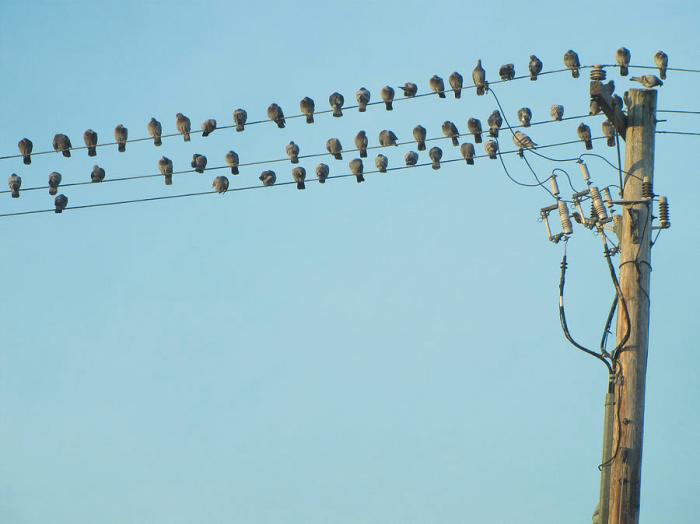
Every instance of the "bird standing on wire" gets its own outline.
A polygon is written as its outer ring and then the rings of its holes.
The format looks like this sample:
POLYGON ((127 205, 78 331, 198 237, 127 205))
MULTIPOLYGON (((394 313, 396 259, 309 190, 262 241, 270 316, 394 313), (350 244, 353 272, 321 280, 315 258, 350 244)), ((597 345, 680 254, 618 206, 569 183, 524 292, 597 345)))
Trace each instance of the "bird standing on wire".
POLYGON ((459 72, 455 71, 449 76, 448 80, 450 85, 453 90, 455 99, 461 99, 461 93, 463 86, 463 77, 459 72))
POLYGON ((503 64, 499 69, 499 75, 502 81, 507 81, 515 79, 515 68, 513 63, 503 64))
POLYGON ((285 119, 283 111, 281 107, 277 103, 272 103, 267 110, 268 119, 276 123, 279 128, 285 128, 285 119))
POLYGON ((31 154, 33 149, 33 145, 32 141, 27 138, 22 138, 18 143, 18 147, 19 151, 23 158, 23 162, 26 166, 31 164, 31 154))
POLYGON ((204 173, 207 164, 207 160, 206 156, 196 153, 193 156, 191 163, 191 166, 196 172, 201 174, 204 173))
POLYGON ((666 76, 668 64, 668 56, 664 51, 659 51, 654 55, 655 64, 658 68, 660 73, 660 77, 662 80, 666 79, 666 76))
POLYGON ((91 129, 87 129, 83 135, 84 142, 87 148, 88 156, 93 157, 97 155, 96 150, 98 138, 97 133, 91 129))
POLYGON ((393 101, 395 96, 395 92, 393 88, 387 85, 381 88, 380 94, 383 101, 384 101, 386 110, 389 111, 393 110, 393 101))
POLYGON ((407 82, 402 86, 400 86, 404 93, 404 97, 408 98, 415 97, 417 93, 418 89, 417 85, 415 83, 407 82))
POLYGON ((62 213, 67 207, 68 203, 68 199, 65 195, 61 194, 54 199, 55 211, 55 213, 62 213))
POLYGON ((229 179, 225 176, 218 176, 213 179, 212 187, 217 193, 222 194, 228 190, 229 186, 229 179))
POLYGON ((563 119, 564 111, 564 106, 555 104, 551 106, 550 113, 551 117, 553 121, 560 121, 563 119))
POLYGON ((291 163, 295 164, 299 162, 298 156, 300 151, 299 146, 291 140, 285 149, 287 155, 290 159, 291 163))
POLYGON ((329 97, 329 103, 332 109, 332 113, 333 117, 343 117, 342 108, 344 103, 344 99, 343 95, 337 92, 333 92, 329 97))
POLYGON ((426 150, 426 143, 427 130, 421 125, 417 125, 413 130, 413 136, 417 144, 417 148, 420 152, 426 150))
POLYGON ((120 124, 115 127, 114 132, 115 141, 117 142, 119 152, 125 152, 126 148, 126 144, 128 139, 128 129, 124 125, 120 124))
POLYGON ((274 171, 270 170, 264 170, 259 177, 259 179, 263 184, 263 186, 271 186, 275 184, 276 180, 276 175, 274 171))
POLYGON ((98 183, 102 182, 105 178, 105 170, 98 165, 94 165, 92 170, 91 173, 91 182, 94 183, 98 183))
POLYGON ((431 160, 431 166, 433 170, 438 170, 441 166, 440 161, 443 155, 442 150, 438 147, 432 147, 429 151, 429 156, 431 160))
POLYGON ((629 80, 638 82, 645 87, 650 89, 655 87, 659 87, 663 85, 663 82, 657 77, 653 75, 643 75, 639 77, 632 76, 629 80))
POLYGON ((68 136, 64 134, 55 134, 53 141, 53 149, 57 152, 62 152, 63 157, 70 157, 72 145, 70 140, 68 136))
POLYGON ((535 55, 530 55, 529 69, 530 75, 530 81, 536 81, 538 76, 542 72, 543 66, 542 61, 535 55))
POLYGON ((377 169, 380 173, 386 173, 387 171, 388 163, 388 159, 385 155, 381 154, 378 154, 375 159, 375 165, 377 169))
POLYGON ((518 110, 517 115, 519 121, 523 127, 530 127, 531 123, 532 114, 531 110, 527 107, 523 107, 518 110))
POLYGON ((473 144, 466 142, 460 146, 460 151, 467 164, 472 165, 474 164, 475 149, 473 144))
POLYGON ((239 173, 238 164, 239 166, 239 157, 237 153, 231 150, 226 153, 225 158, 227 164, 230 168, 233 175, 238 175, 239 173))
POLYGON ((485 150, 488 155, 490 159, 497 159, 498 145, 498 143, 494 140, 488 140, 484 145, 485 150))
POLYGON ((535 149, 537 146, 528 135, 520 131, 515 131, 513 138, 514 143, 519 149, 519 154, 522 158, 523 149, 535 149))
POLYGON ((358 112, 365 112, 368 104, 369 104, 371 97, 370 91, 364 87, 361 87, 356 93, 356 100, 358 104, 358 112))
POLYGON ((8 186, 11 192, 11 198, 20 198, 20 190, 22 181, 21 177, 13 173, 8 178, 8 186))
POLYGON ((577 128, 577 134, 580 140, 584 142, 587 150, 593 149, 591 134, 591 130, 589 126, 582 122, 577 128))
POLYGON ((327 150, 330 154, 334 156, 335 159, 340 160, 342 159, 342 146, 340 140, 336 138, 331 138, 327 140, 326 145, 327 150))
POLYGON ((359 152, 361 158, 366 158, 367 156, 368 138, 366 133, 364 130, 360 130, 357 134, 354 141, 355 145, 359 152))
POLYGON ((363 174, 364 169, 362 159, 356 158, 349 162, 349 166, 351 173, 355 176, 358 183, 364 182, 365 180, 363 174))
POLYGON ((602 130, 603 134, 607 139, 607 144, 610 148, 615 146, 615 129, 613 125, 609 120, 602 121, 602 130))
POLYGON ((62 175, 57 172, 53 172, 48 175, 49 195, 57 195, 58 188, 62 180, 62 175))
POLYGON ((182 134, 184 141, 189 142, 190 140, 191 123, 190 119, 181 113, 176 113, 176 125, 178 132, 182 134))
POLYGON ((630 50, 624 47, 620 47, 616 52, 616 62, 620 69, 620 76, 627 76, 629 71, 629 66, 631 58, 631 54, 630 50))
POLYGON ((300 102, 300 110, 302 114, 306 116, 306 123, 310 124, 314 123, 314 117, 315 105, 314 100, 307 96, 303 98, 300 102))
POLYGON ((579 78, 580 74, 579 70, 580 66, 579 58, 576 52, 570 49, 564 55, 564 63, 567 68, 571 70, 572 76, 574 78, 579 78))
POLYGON ((490 136, 495 137, 499 137, 499 130, 502 125, 503 121, 502 117, 499 110, 494 110, 490 115, 487 120, 487 124, 489 125, 489 132, 490 136))
POLYGON ((164 155, 158 162, 160 173, 164 176, 165 184, 168 185, 172 185, 173 165, 173 161, 166 157, 164 155))
POLYGON ((293 180, 296 182, 298 190, 304 190, 306 186, 305 185, 306 171, 304 167, 298 166, 292 169, 292 174, 293 180))
POLYGON ((438 94, 439 98, 445 98, 444 88, 444 82, 442 78, 437 75, 433 75, 429 80, 429 84, 432 91, 438 94))
POLYGON ((379 135, 379 142, 382 147, 393 146, 397 146, 398 139, 394 132, 390 130, 382 130, 379 135))
POLYGON ((406 166, 414 166, 417 164, 419 157, 418 153, 414 151, 407 151, 409 152, 405 153, 404 158, 406 166))
POLYGON ((475 143, 482 143, 482 128, 480 120, 473 118, 469 118, 468 122, 468 128, 470 133, 474 135, 475 143))
POLYGON ((319 183, 324 184, 329 175, 329 166, 324 163, 319 163, 316 168, 316 175, 318 179, 319 183))
POLYGON ((459 132, 456 126, 453 122, 449 121, 445 121, 442 125, 442 131, 445 137, 451 138, 453 146, 459 146, 459 132))
POLYGON ((217 127, 217 121, 214 119, 208 119, 203 122, 201 126, 202 132, 202 137, 206 137, 215 131, 217 127))
POLYGON ((153 139, 155 146, 162 146, 162 141, 161 137, 162 135, 162 126, 159 121, 152 117, 147 125, 147 129, 149 134, 153 139))
MULTIPOLYGON (((244 127, 247 121, 247 113, 244 109, 238 108, 233 113, 233 120, 236 127, 236 132, 240 132, 244 131, 244 127)), ((307 120, 308 122, 308 117, 307 120)))
POLYGON ((488 83, 486 80, 486 73, 482 66, 481 59, 477 59, 477 64, 472 73, 473 82, 476 87, 476 94, 479 96, 483 96, 488 89, 488 83))

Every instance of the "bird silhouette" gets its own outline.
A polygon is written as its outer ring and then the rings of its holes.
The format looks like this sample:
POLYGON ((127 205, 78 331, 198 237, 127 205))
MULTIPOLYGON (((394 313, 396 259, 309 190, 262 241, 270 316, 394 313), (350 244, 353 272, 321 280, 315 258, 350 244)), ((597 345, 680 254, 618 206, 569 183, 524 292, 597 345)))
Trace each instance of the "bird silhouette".
POLYGON ((499 75, 502 81, 514 80, 515 76, 515 68, 513 63, 509 63, 501 66, 499 70, 499 75))
POLYGON ((490 115, 487 120, 487 124, 489 125, 489 132, 490 136, 495 137, 499 137, 499 130, 502 125, 503 121, 502 117, 499 110, 494 110, 490 115))
POLYGON ((98 183, 102 182, 105 178, 105 170, 98 165, 94 165, 92 170, 91 173, 91 182, 94 183, 98 183))
POLYGON ((344 99, 343 95, 337 92, 333 92, 329 97, 329 103, 332 109, 332 113, 333 117, 343 117, 342 108, 344 103, 344 99))
POLYGON ((71 142, 68 136, 64 134, 55 134, 53 141, 53 149, 57 152, 62 152, 63 157, 70 157, 71 153, 70 149, 72 148, 71 142))
POLYGON ((231 150, 226 153, 225 158, 227 164, 230 168, 233 175, 239 175, 239 156, 235 151, 231 150))
POLYGON ((276 175, 274 171, 270 170, 264 170, 259 177, 260 180, 263 184, 263 186, 271 186, 275 184, 276 180, 276 175))
POLYGON ((48 179, 49 191, 49 195, 56 195, 58 191, 58 188, 60 184, 62 179, 62 175, 57 172, 53 172, 49 174, 48 179))
POLYGON ((340 140, 336 138, 331 138, 327 140, 326 145, 327 150, 330 154, 334 156, 335 159, 340 160, 342 159, 342 146, 340 140))
POLYGON ((147 128, 149 135, 153 138, 155 146, 162 146, 162 126, 159 121, 152 117, 148 123, 147 128))
POLYGON ((442 150, 438 147, 432 147, 428 153, 432 163, 431 165, 432 169, 437 170, 441 167, 440 161, 443 155, 442 150))
POLYGON ((530 80, 532 81, 536 81, 538 76, 541 72, 543 68, 543 64, 541 60, 535 55, 531 55, 529 64, 530 80))
POLYGON ((473 144, 466 142, 460 146, 460 151, 467 164, 472 165, 474 164, 475 149, 473 144))
POLYGON ((632 76, 629 80, 638 82, 645 87, 650 89, 655 87, 659 87, 663 85, 663 81, 657 77, 653 75, 643 75, 639 77, 632 76))
POLYGON ((160 173, 164 176, 165 184, 168 185, 172 185, 173 165, 173 161, 164 156, 158 162, 160 173))
POLYGON ((485 150, 488 155, 490 159, 497 159, 498 145, 497 141, 492 140, 488 140, 484 145, 485 150))
POLYGON ((382 147, 391 146, 398 146, 397 141, 398 139, 394 132, 390 130, 382 130, 379 135, 379 142, 382 147))
POLYGON ((23 158, 23 164, 27 165, 31 164, 31 155, 33 148, 33 144, 31 140, 27 138, 22 138, 18 143, 18 147, 19 151, 23 158))
POLYGON ((87 129, 83 134, 83 138, 88 152, 88 156, 92 157, 96 156, 96 149, 98 138, 97 133, 91 129, 87 129))
POLYGON ((555 104, 551 106, 550 113, 552 120, 557 121, 561 121, 563 117, 564 113, 564 106, 555 104))
POLYGON ((181 113, 176 113, 176 125, 178 132, 182 134, 184 141, 190 141, 191 122, 190 119, 181 113))
POLYGON ((426 136, 427 132, 425 128, 421 125, 417 125, 413 130, 413 136, 417 144, 417 148, 420 152, 426 150, 426 136))
POLYGON ((229 179, 225 176, 218 176, 213 179, 212 187, 217 193, 222 194, 228 190, 229 186, 229 179))
POLYGON ((351 173, 355 176, 358 183, 364 182, 365 180, 363 174, 364 167, 361 159, 355 158, 349 162, 349 166, 351 173))
POLYGON ((658 51, 654 56, 655 64, 658 68, 660 73, 660 77, 662 80, 666 79, 666 76, 668 64, 668 55, 662 51, 658 51))
POLYGON ((366 158, 367 156, 368 138, 366 133, 364 130, 360 130, 357 134, 355 138, 355 145, 359 152, 361 158, 366 158))
POLYGON ((204 173, 207 164, 207 160, 206 156, 196 153, 193 156, 191 163, 191 166, 196 172, 201 174, 204 173))
POLYGON ((609 120, 602 121, 602 130, 603 134, 607 139, 607 144, 610 148, 615 146, 615 129, 613 125, 609 120))
POLYGON ((591 134, 591 128, 584 123, 580 123, 577 129, 577 134, 580 140, 584 142, 587 150, 593 149, 591 134))
POLYGON ((409 152, 405 153, 404 158, 406 166, 414 166, 417 164, 419 157, 418 153, 417 153, 413 151, 407 151, 409 152))
POLYGON ((19 175, 12 173, 8 178, 8 186, 11 192, 11 198, 20 198, 20 191, 22 180, 19 175))
POLYGON ((298 145, 294 141, 290 141, 286 148, 286 154, 290 159, 291 163, 295 164, 299 162, 298 156, 300 149, 298 145))
POLYGON ((579 58, 576 52, 570 49, 564 55, 564 63, 567 68, 571 70, 572 76, 574 78, 579 78, 580 74, 579 70, 580 66, 579 58))
POLYGON ((371 96, 370 91, 364 87, 361 87, 356 93, 356 100, 358 104, 358 108, 359 112, 365 112, 368 104, 369 104, 371 96))
POLYGON ((455 71, 450 75, 448 79, 450 85, 453 90, 455 98, 457 99, 461 98, 461 93, 463 86, 463 78, 460 73, 455 71))
POLYGON ((268 119, 276 123, 279 128, 285 128, 285 119, 282 108, 276 103, 272 103, 267 110, 268 119))
POLYGON ((469 118, 468 123, 468 128, 470 133, 474 135, 475 143, 482 143, 482 128, 480 120, 473 118, 469 118))
POLYGON ((417 93, 418 89, 417 85, 415 83, 407 82, 402 86, 400 86, 404 93, 404 97, 408 98, 415 97, 417 93))
POLYGON ((631 54, 630 50, 624 47, 620 47, 616 52, 616 62, 620 67, 620 76, 627 76, 629 71, 629 66, 631 58, 631 54))
POLYGON ((119 152, 125 152, 126 148, 127 138, 128 140, 128 129, 121 124, 120 124, 115 127, 114 132, 115 141, 117 142, 119 152))
POLYGON ((456 126, 453 122, 449 121, 445 121, 442 125, 442 131, 445 136, 451 138, 453 146, 459 146, 459 132, 456 126))
POLYGON ((329 166, 324 163, 319 163, 316 167, 316 175, 318 179, 319 183, 324 184, 329 175, 329 166))
POLYGON ((208 119, 203 122, 201 126, 202 132, 202 137, 206 137, 217 129, 217 121, 214 119, 208 119))
POLYGON ((293 180, 296 182, 298 190, 302 190, 306 187, 305 185, 306 171, 304 167, 298 166, 292 169, 292 174, 293 180))
POLYGON ((378 154, 375 159, 375 165, 377 169, 380 173, 386 173, 387 171, 388 163, 388 159, 385 155, 381 154, 378 154))
MULTIPOLYGON (((233 113, 233 118, 237 133, 244 131, 244 127, 247 121, 247 113, 244 109, 238 108, 233 113)), ((308 117, 307 120, 308 122, 308 117)))
POLYGON ((518 110, 517 115, 519 121, 523 127, 530 127, 531 123, 532 114, 531 110, 527 107, 523 107, 518 110))
POLYGON ((55 213, 62 213, 67 207, 68 203, 68 199, 64 194, 60 194, 54 199, 55 211, 55 213))
POLYGON ((477 64, 472 73, 473 82, 476 87, 476 94, 479 96, 483 96, 488 89, 488 83, 486 80, 486 73, 482 66, 481 59, 478 59, 477 64))
POLYGON ((382 87, 380 94, 383 101, 384 101, 386 110, 389 111, 393 110, 393 101, 395 96, 395 92, 393 88, 387 85, 387 86, 382 87))
POLYGON ((439 98, 445 98, 444 88, 444 82, 442 78, 437 75, 433 75, 429 80, 429 84, 432 91, 438 94, 439 98))
POLYGON ((306 118, 306 122, 309 124, 314 123, 314 118, 315 104, 313 100, 309 97, 304 97, 300 102, 300 108, 301 112, 306 118))

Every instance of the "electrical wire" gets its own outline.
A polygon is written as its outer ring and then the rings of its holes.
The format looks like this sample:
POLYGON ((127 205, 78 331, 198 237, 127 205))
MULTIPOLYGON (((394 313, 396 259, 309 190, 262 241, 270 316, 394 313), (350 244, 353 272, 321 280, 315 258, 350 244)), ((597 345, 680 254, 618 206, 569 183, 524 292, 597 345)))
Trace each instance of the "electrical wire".
POLYGON ((678 110, 671 110, 657 109, 656 113, 668 113, 681 114, 685 114, 700 115, 700 111, 678 110))
POLYGON ((700 132, 692 132, 672 131, 658 130, 654 132, 657 134, 666 134, 677 135, 696 136, 700 136, 700 132))

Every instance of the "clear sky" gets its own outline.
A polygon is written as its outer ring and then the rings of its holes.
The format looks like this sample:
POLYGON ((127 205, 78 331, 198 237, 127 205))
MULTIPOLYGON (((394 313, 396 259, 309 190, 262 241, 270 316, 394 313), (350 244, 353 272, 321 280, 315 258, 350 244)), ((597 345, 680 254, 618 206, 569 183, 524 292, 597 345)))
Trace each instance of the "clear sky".
MULTIPOLYGON (((499 162, 483 159, 472 167, 460 162, 366 177, 364 185, 346 177, 299 191, 293 186, 132 205, 0 219, 2 288, 0 351, 0 523, 14 524, 261 523, 588 523, 598 497, 605 368, 564 343, 556 312, 561 247, 548 243, 537 210, 553 200, 541 189, 516 186, 507 179, 499 162)), ((650 64, 658 48, 669 53, 671 65, 700 68, 696 34, 700 13, 695 2, 588 3, 569 7, 560 2, 328 2, 24 2, 5 0, 0 7, 0 155, 16 153, 19 138, 30 137, 38 151, 50 148, 54 133, 66 132, 77 146, 88 126, 111 142, 114 125, 124 123, 133 138, 143 136, 152 115, 173 133, 176 112, 186 113, 196 127, 208 117, 230 125, 232 109, 243 106, 254 121, 275 101, 292 115, 305 95, 325 110, 329 93, 341 91, 349 105, 362 85, 377 99, 381 85, 414 81, 424 93, 431 75, 460 71, 468 79, 478 57, 493 80, 501 63, 513 62, 521 74, 533 52, 551 69, 560 68, 564 51, 576 48, 583 64, 610 63, 620 44, 632 49, 633 63, 650 64)), ((652 313, 641 515, 643 523, 692 523, 700 513, 697 444, 700 439, 696 300, 700 231, 697 225, 698 137, 657 136, 656 191, 670 198, 673 225, 653 250, 652 313)), ((0 161, 1 179, 18 172, 26 186, 44 185, 49 171, 60 171, 65 182, 88 181, 93 162, 102 165, 110 178, 156 172, 161 154, 185 170, 196 151, 218 166, 230 148, 247 161, 284 157, 284 145, 294 139, 305 153, 323 152, 326 138, 337 136, 348 149, 357 130, 366 129, 372 145, 385 127, 407 141, 418 122, 434 137, 448 118, 464 132, 470 115, 485 121, 496 101, 468 90, 460 100, 429 97, 395 103, 393 113, 373 105, 364 115, 349 109, 341 120, 320 114, 313 126, 291 119, 283 131, 270 124, 215 131, 209 138, 167 139, 159 149, 148 142, 99 149, 95 160, 78 150, 69 160, 54 154, 35 157, 30 167, 17 159, 0 161)), ((598 343, 612 293, 598 238, 579 228, 570 243, 569 316, 573 334, 590 346, 598 343)), ((585 70, 578 81, 566 73, 493 86, 512 121, 519 106, 531 106, 535 120, 547 119, 551 103, 562 103, 568 116, 588 113, 588 79, 585 70)), ((72 205, 206 190, 217 173, 180 175, 169 188, 159 178, 64 188, 72 205)), ((697 97, 700 75, 671 73, 659 96, 659 108, 700 110, 697 97)), ((540 145, 574 139, 578 120, 532 128, 531 135, 540 145)), ((52 207, 46 191, 33 191, 16 200, 0 194, 0 212, 52 207)), ((659 129, 700 131, 699 116, 665 115, 659 129)), ((616 172, 600 160, 589 159, 591 174, 601 186, 616 182, 616 172)), ((561 166, 582 186, 576 165, 532 159, 543 178, 561 166)), ((262 165, 230 177, 232 188, 257 183, 262 165)), ((522 161, 512 154, 504 159, 516 179, 533 182, 522 161)), ((584 153, 582 143, 549 151, 560 158, 584 153)), ((291 180, 289 163, 271 164, 281 182, 291 180)), ((347 173, 348 154, 342 162, 329 159, 332 174, 347 173)), ((407 146, 386 153, 393 166, 400 165, 407 146)), ((598 140, 594 150, 614 161, 614 151, 598 140)), ((445 160, 459 155, 448 141, 440 141, 445 160)), ((632 84, 610 69, 621 93, 632 84)), ((317 158, 301 164, 312 174, 317 158)), ((597 136, 601 119, 588 119, 597 136)))

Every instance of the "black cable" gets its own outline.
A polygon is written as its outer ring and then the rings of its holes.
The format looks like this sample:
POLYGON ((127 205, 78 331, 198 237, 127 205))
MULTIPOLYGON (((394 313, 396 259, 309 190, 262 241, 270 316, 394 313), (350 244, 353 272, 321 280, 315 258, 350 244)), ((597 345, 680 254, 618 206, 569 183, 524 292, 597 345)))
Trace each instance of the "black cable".
POLYGON ((676 135, 695 136, 700 136, 700 132, 692 132, 672 131, 658 130, 654 132, 657 134, 669 134, 676 135))
POLYGON ((614 128, 616 144, 618 165, 619 186, 620 192, 619 190, 620 198, 624 198, 624 192, 623 171, 621 165, 621 151, 619 138, 619 134, 617 133, 617 129, 614 128))
POLYGON ((572 180, 570 176, 567 171, 561 168, 555 168, 552 170, 552 174, 555 174, 556 172, 560 172, 564 174, 566 177, 568 181, 568 183, 573 192, 576 193, 579 191, 573 186, 572 180))
POLYGON ((610 329, 611 329, 612 322, 616 311, 619 300, 619 296, 616 292, 607 318, 600 344, 600 353, 605 356, 609 354, 607 351, 607 343, 608 337, 611 333, 610 329))
POLYGON ((668 113, 681 114, 685 114, 700 115, 700 111, 677 110, 669 110, 657 109, 656 113, 668 113))

